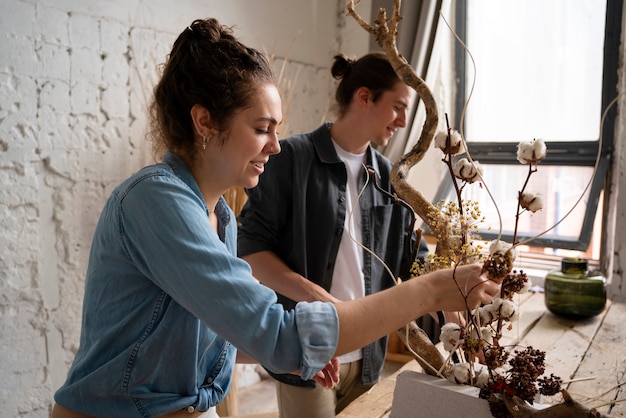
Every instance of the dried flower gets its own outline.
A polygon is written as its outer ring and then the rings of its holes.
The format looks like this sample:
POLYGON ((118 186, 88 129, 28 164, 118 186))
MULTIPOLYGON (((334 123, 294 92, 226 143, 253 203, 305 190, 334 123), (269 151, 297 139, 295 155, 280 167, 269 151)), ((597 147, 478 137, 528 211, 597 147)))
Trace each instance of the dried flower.
POLYGON ((538 379, 538 383, 540 388, 540 394, 547 396, 551 396, 555 395, 560 392, 561 388, 562 380, 563 379, 551 373, 549 377, 543 377, 538 379))
POLYGON ((456 177, 469 183, 472 183, 482 178, 483 170, 482 166, 476 161, 471 162, 466 158, 460 158, 456 163, 453 170, 455 177, 456 177))
POLYGON ((514 270, 506 276, 503 281, 501 285, 501 294, 503 298, 512 299, 515 294, 522 294, 527 292, 530 287, 531 282, 526 273, 521 270, 518 272, 514 270))
POLYGON ((464 250, 465 256, 466 256, 465 261, 464 259, 465 264, 470 264, 477 263, 482 261, 482 253, 481 255, 482 246, 479 242, 473 241, 468 244, 464 250))
POLYGON ((462 147, 462 136, 458 131, 454 130, 450 130, 449 136, 447 131, 439 131, 436 135, 434 139, 435 147, 442 150, 445 154, 452 155, 456 155, 461 151, 462 147))
POLYGON ((540 192, 536 194, 528 192, 523 192, 525 193, 521 193, 520 200, 520 205, 521 207, 530 211, 534 213, 543 208, 544 202, 543 196, 540 192))
POLYGON ((495 370, 501 367, 505 364, 509 357, 509 353, 504 347, 497 345, 491 345, 484 351, 485 363, 490 370, 495 370))
POLYGON ((525 164, 537 164, 543 160, 546 157, 547 149, 543 139, 535 139, 529 140, 522 141, 518 144, 517 159, 520 163, 525 164))
POLYGON ((532 285, 532 283, 530 279, 524 274, 526 280, 523 282, 523 286, 515 293, 522 294, 523 294, 527 293, 530 289, 532 285))

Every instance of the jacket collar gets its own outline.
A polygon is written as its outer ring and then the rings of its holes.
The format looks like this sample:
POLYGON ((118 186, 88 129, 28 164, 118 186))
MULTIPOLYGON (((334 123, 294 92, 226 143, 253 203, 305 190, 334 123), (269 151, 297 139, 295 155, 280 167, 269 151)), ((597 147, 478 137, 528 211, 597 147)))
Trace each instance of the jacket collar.
MULTIPOLYGON (((334 148, 330 134, 330 129, 333 123, 327 121, 315 131, 313 133, 313 144, 318 156, 323 163, 329 164, 342 163, 334 148)), ((376 157, 376 152, 370 144, 367 148, 366 153, 366 157, 367 165, 375 170, 379 176, 380 172, 378 164, 378 160, 376 157)))

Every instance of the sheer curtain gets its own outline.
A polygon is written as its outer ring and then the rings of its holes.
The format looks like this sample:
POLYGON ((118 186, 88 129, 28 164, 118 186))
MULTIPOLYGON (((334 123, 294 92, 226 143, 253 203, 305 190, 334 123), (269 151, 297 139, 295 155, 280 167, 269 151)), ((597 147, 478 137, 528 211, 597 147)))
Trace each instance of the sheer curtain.
MULTIPOLYGON (((412 0, 402 2, 400 12, 403 18, 399 24, 398 35, 396 41, 398 49, 415 71, 418 76, 425 80, 427 85, 432 87, 437 77, 437 70, 431 65, 437 31, 440 21, 439 13, 443 6, 449 2, 442 0, 412 0)), ((419 137, 425 116, 423 104, 416 98, 410 107, 407 120, 407 127, 399 130, 387 146, 378 150, 393 162, 397 161, 404 153, 411 149, 419 137)), ((372 0, 372 16, 377 16, 379 8, 386 8, 388 18, 392 14, 394 0, 372 0)), ((372 49, 380 49, 372 39, 372 49)))

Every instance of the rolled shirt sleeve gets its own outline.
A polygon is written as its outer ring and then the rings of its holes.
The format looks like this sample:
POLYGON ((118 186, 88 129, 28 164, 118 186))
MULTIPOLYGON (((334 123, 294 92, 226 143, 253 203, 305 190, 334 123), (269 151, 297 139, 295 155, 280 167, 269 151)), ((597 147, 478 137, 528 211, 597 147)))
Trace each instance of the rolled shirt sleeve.
POLYGON ((317 372, 323 368, 334 354, 338 341, 338 336, 339 326, 337 314, 333 304, 328 303, 318 302, 305 303, 303 302, 296 305, 296 321, 302 347, 302 355, 301 378, 305 380, 310 380, 317 372), (332 326, 323 328, 318 325, 320 323, 326 323, 335 324, 332 326))

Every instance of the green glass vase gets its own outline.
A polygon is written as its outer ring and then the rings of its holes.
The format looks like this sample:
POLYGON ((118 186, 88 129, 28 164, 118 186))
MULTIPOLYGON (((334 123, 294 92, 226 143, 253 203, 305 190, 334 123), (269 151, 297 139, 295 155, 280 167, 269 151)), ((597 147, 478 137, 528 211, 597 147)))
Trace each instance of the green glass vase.
POLYGON ((606 278, 597 272, 589 272, 587 259, 577 258, 563 258, 561 264, 561 270, 555 270, 548 273, 545 279, 545 303, 548 309, 554 314, 573 319, 589 318, 602 312, 606 304, 606 278))

